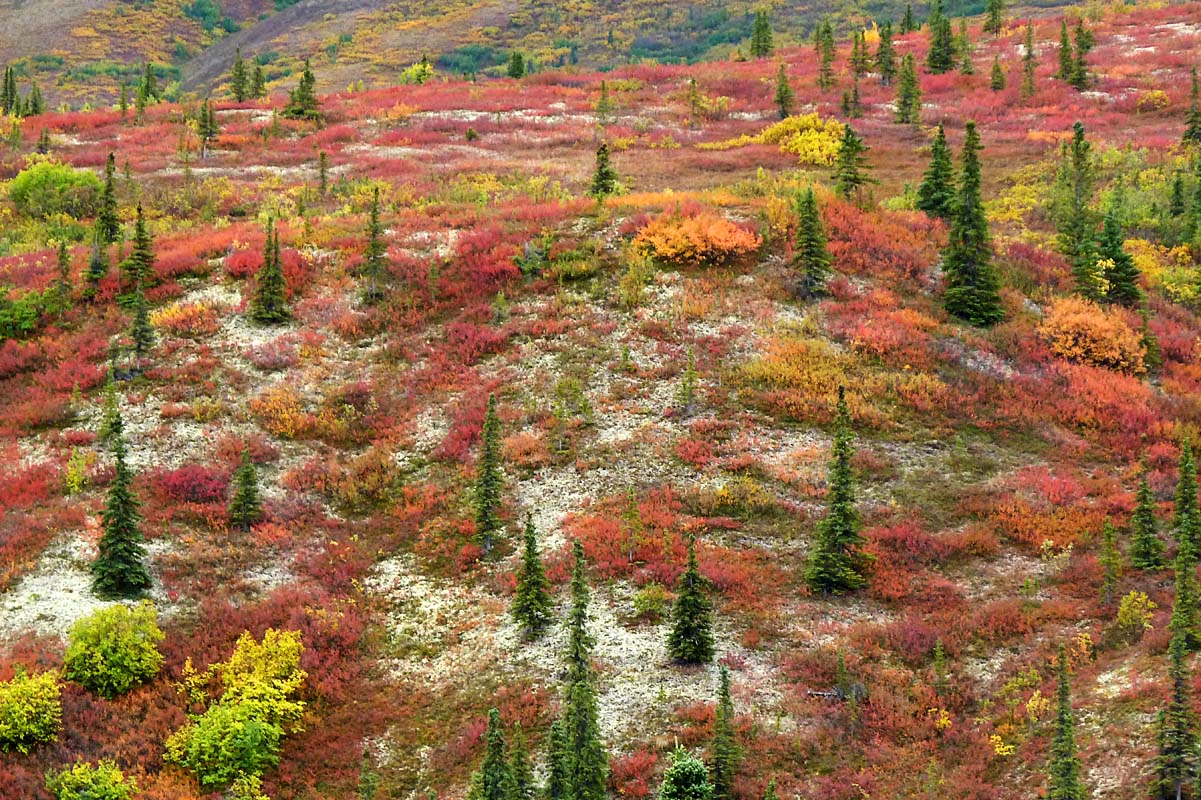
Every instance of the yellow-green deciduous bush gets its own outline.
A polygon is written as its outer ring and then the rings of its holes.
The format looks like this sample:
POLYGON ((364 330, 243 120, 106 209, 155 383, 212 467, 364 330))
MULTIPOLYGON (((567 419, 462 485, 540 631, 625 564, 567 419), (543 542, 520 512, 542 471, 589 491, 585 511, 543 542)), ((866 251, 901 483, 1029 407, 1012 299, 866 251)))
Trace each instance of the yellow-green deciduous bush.
POLYGON ((46 159, 39 159, 34 161, 11 181, 8 187, 8 195, 18 210, 32 217, 45 218, 61 213, 77 218, 90 216, 94 211, 101 189, 100 179, 90 170, 76 169, 69 165, 46 159))
POLYGON ((132 779, 127 779, 112 760, 103 760, 95 765, 85 762, 78 762, 68 769, 49 772, 46 777, 46 787, 56 800, 130 800, 138 790, 136 782, 132 779))
POLYGON ((163 658, 157 647, 164 637, 157 624, 155 606, 147 600, 135 606, 115 605, 100 610, 78 621, 71 630, 70 641, 64 660, 64 676, 109 699, 117 696, 154 677, 162 666, 163 658))
POLYGON ((57 738, 62 716, 59 685, 55 673, 45 672, 31 676, 19 668, 12 681, 0 682, 0 750, 28 753, 36 744, 52 741, 57 738))
POLYGON ((1152 628, 1152 612, 1157 608, 1157 604, 1148 597, 1146 593, 1139 591, 1131 591, 1121 600, 1116 620, 1117 629, 1125 636, 1132 640, 1140 639, 1145 631, 1152 628))

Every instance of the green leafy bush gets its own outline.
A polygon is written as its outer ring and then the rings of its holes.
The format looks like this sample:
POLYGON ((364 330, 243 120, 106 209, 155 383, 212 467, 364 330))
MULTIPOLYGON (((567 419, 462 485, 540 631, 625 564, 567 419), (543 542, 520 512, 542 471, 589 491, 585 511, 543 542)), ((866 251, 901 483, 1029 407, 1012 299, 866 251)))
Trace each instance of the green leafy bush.
POLYGON ((91 216, 95 211, 101 188, 100 177, 88 170, 78 169, 50 159, 38 159, 11 180, 8 189, 10 198, 20 211, 32 217, 45 218, 61 213, 77 218, 91 216))
POLYGON ((279 760, 280 743, 283 736, 282 726, 263 719, 257 704, 250 702, 237 702, 232 704, 218 703, 169 738, 166 743, 165 759, 195 773, 202 787, 210 790, 225 786, 241 775, 257 775, 275 766, 279 760))
POLYGON ((115 605, 100 610, 76 623, 71 630, 70 641, 64 660, 64 676, 107 698, 112 698, 153 677, 160 669, 163 659, 157 645, 165 637, 157 625, 155 607, 147 600, 135 606, 115 605))
POLYGON ((19 668, 12 681, 0 683, 0 749, 27 753, 38 743, 52 741, 57 738, 62 716, 59 687, 56 675, 50 671, 31 676, 19 668))
POLYGON ((113 761, 103 760, 95 765, 85 762, 78 762, 68 769, 60 771, 49 772, 46 777, 46 787, 56 800, 129 800, 136 794, 138 787, 134 780, 126 778, 113 761))

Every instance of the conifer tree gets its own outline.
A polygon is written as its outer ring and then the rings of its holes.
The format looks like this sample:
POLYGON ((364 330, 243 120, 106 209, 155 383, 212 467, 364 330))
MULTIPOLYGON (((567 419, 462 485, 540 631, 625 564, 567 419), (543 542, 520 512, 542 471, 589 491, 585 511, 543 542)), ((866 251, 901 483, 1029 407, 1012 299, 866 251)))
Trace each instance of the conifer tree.
POLYGON ((486 556, 492 551, 494 536, 503 529, 499 516, 504 482, 501 470, 500 435, 500 424, 496 409, 495 395, 490 395, 481 434, 481 451, 474 492, 476 539, 486 556))
POLYGON ((378 185, 374 190, 368 216, 367 239, 362 270, 365 282, 362 292, 363 303, 371 304, 379 302, 384 296, 383 284, 389 267, 384 236, 384 231, 380 218, 380 193, 378 185))
POLYGON ((1075 46, 1072 57, 1071 71, 1067 78, 1067 82, 1076 89, 1082 91, 1087 88, 1090 81, 1086 57, 1092 46, 1092 34, 1084 28, 1082 19, 1078 19, 1075 34, 1075 46))
POLYGON ((139 203, 136 211, 135 226, 133 240, 133 248, 128 257, 121 263, 122 283, 134 286, 146 283, 153 273, 155 258, 152 235, 148 232, 142 207, 139 203))
POLYGON ((768 13, 765 9, 758 9, 755 14, 749 48, 750 55, 754 58, 764 58, 771 55, 774 49, 773 33, 768 13))
POLYGON ((288 307, 286 291, 286 283, 282 269, 278 231, 274 227, 274 222, 269 219, 265 245, 263 263, 255 277, 255 287, 250 306, 250 316, 254 321, 264 325, 280 324, 291 319, 291 313, 288 307))
POLYGON ((966 75, 970 75, 974 74, 974 65, 972 59, 972 47, 965 18, 961 18, 959 24, 959 32, 955 42, 956 53, 960 62, 960 73, 966 75))
POLYGON ((82 294, 85 300, 93 300, 97 292, 100 281, 107 275, 109 267, 109 261, 103 245, 98 221, 93 230, 91 255, 85 275, 85 287, 82 294))
POLYGON ((1196 145, 1201 144, 1201 88, 1199 84, 1197 68, 1193 65, 1191 73, 1190 105, 1186 117, 1186 127, 1182 139, 1184 145, 1196 145))
POLYGON ((228 510, 228 516, 230 524, 244 531, 248 531, 254 524, 260 521, 263 515, 262 506, 259 492, 257 471, 253 462, 248 448, 244 446, 239 466, 234 474, 233 491, 228 510))
POLYGON ((564 718, 559 718, 552 723, 549 733, 548 761, 546 781, 543 794, 546 800, 569 800, 569 779, 568 768, 571 755, 567 748, 566 732, 564 718))
POLYGON ((608 124, 614 109, 614 104, 610 95, 606 81, 602 79, 598 99, 595 105, 595 110, 599 124, 604 125, 608 124))
POLYGON ((990 77, 990 89, 993 91, 1003 91, 1006 87, 1006 76, 1005 71, 1001 64, 998 56, 994 56, 994 60, 991 68, 990 77))
POLYGON ((596 154, 596 164, 590 185, 589 194, 598 200, 615 193, 618 189, 618 174, 611 164, 609 148, 606 142, 601 142, 596 154))
POLYGON ((118 411, 110 428, 109 441, 115 460, 115 474, 109 486, 105 506, 101 516, 102 530, 97 556, 91 567, 94 591, 100 596, 108 598, 131 598, 139 595, 150 586, 151 580, 145 564, 145 550, 142 535, 137 525, 140 521, 139 502, 132 488, 132 476, 126 464, 126 449, 123 423, 118 411))
POLYGON ((985 5, 985 18, 982 28, 983 32, 995 35, 999 34, 1003 28, 1004 24, 1003 16, 1004 8, 1004 0, 986 0, 985 5))
POLYGON ((824 92, 832 88, 834 83, 833 65, 835 54, 835 48, 832 25, 829 21, 825 20, 814 29, 815 47, 819 62, 817 80, 819 89, 824 92))
POLYGON ((867 73, 870 65, 870 60, 863 31, 853 31, 852 40, 852 48, 850 58, 850 64, 851 72, 854 77, 861 77, 867 73))
POLYGON ((553 603, 549 591, 549 585, 539 553, 534 525, 531 517, 527 522, 524 533, 524 547, 521 565, 518 570, 512 612, 517 621, 522 625, 527 636, 536 637, 548 626, 552 618, 553 603))
POLYGON ((854 475, 852 466, 851 421, 844 390, 841 385, 838 390, 834 439, 827 481, 827 515, 817 526, 813 548, 805 573, 806 582, 813 591, 829 594, 836 594, 861 588, 867 584, 866 572, 871 562, 871 556, 862 550, 863 539, 860 533, 861 523, 855 507, 854 475))
POLYGON ((31 81, 31 86, 25 100, 22 116, 28 117, 37 116, 43 114, 47 111, 46 105, 39 87, 36 81, 31 81))
POLYGON ((1102 586, 1100 593, 1100 603, 1104 608, 1114 605, 1118 579, 1120 575, 1122 562, 1121 555, 1117 545, 1116 533, 1108 518, 1103 523, 1102 542, 1102 547, 1099 561, 1103 568, 1102 586))
POLYGON ((900 33, 904 35, 917 30, 917 25, 914 17, 911 3, 907 3, 900 27, 900 33))
POLYGON ((515 792, 514 796, 515 800, 532 800, 536 795, 536 787, 533 766, 522 727, 519 723, 515 723, 511 740, 510 770, 512 774, 515 792))
POLYGON ((1168 208, 1168 213, 1171 218, 1178 218, 1184 216, 1187 209, 1187 201, 1185 195, 1185 189, 1183 176, 1181 172, 1177 171, 1173 177, 1168 208))
POLYGON ((714 644, 712 630, 712 605, 706 596, 707 581, 700 575, 695 554, 695 538, 689 540, 686 568, 680 578, 675 602, 672 611, 672 626, 668 638, 668 651, 674 660, 684 663, 697 664, 711 662, 714 652, 714 644))
POLYGON ((966 123, 958 195, 950 225, 949 242, 942 259, 946 285, 943 304, 949 313, 974 325, 989 326, 1002 319, 1004 314, 999 295, 999 281, 992 263, 992 252, 987 223, 980 194, 981 179, 978 153, 980 145, 974 121, 966 123))
POLYGON ((1178 466, 1178 473, 1175 502, 1175 514, 1173 522, 1173 532, 1178 542, 1182 543, 1187 540, 1192 544, 1195 554, 1201 542, 1201 514, 1198 510, 1196 468, 1189 440, 1185 439, 1182 443, 1178 466))
POLYGON ((671 755, 671 761, 665 772, 659 795, 659 800, 709 800, 713 797, 714 789, 708 778, 708 773, 703 762, 691 755, 678 745, 671 755))
POLYGON ((711 771, 714 800, 730 800, 733 796, 733 782, 738 769, 741 756, 739 747, 736 740, 733 724, 734 713, 730 692, 730 678, 727 666, 720 666, 718 694, 715 712, 714 734, 710 749, 711 753, 711 771))
POLYGON ((318 180, 319 184, 318 189, 321 197, 325 197, 328 191, 328 177, 329 169, 328 156, 326 150, 320 150, 318 156, 318 180))
POLYGON ((235 59, 231 68, 230 81, 230 86, 231 92, 236 102, 240 103, 245 101, 249 95, 248 75, 246 69, 246 65, 242 57, 240 46, 236 50, 235 59))
POLYGON ((572 607, 569 619, 568 682, 563 720, 565 749, 566 798, 570 800, 605 800, 608 760, 600 738, 597 701, 591 659, 592 638, 587 631, 587 609, 589 597, 583 549, 578 539, 574 544, 575 566, 572 579, 572 607))
POLYGON ((1104 277, 1106 284, 1106 302, 1134 308, 1139 306, 1142 300, 1142 292, 1138 284, 1140 273, 1132 257, 1124 250, 1124 237, 1117 216, 1117 209, 1111 206, 1105 216, 1102 231, 1097 244, 1097 256, 1105 264, 1104 277))
POLYGON ((811 296, 823 294, 830 274, 831 256, 828 249, 824 226, 812 187, 807 187, 799 196, 797 205, 798 215, 797 235, 793 266, 799 273, 801 291, 804 296, 811 296))
POLYGON ((1034 35, 1032 21, 1027 21, 1023 52, 1022 67, 1022 80, 1020 86, 1020 94, 1022 98, 1030 98, 1035 92, 1035 74, 1037 63, 1037 57, 1034 45, 1034 35))
POLYGON ((852 74, 852 88, 848 91, 844 91, 843 100, 843 113, 845 117, 855 119, 862 117, 862 112, 859 93, 859 79, 857 75, 852 74))
POLYGON ((777 73, 774 100, 777 107, 780 119, 785 119, 791 114, 794 98, 794 94, 789 80, 786 66, 784 62, 780 62, 777 73))
POLYGON ((891 19, 879 27, 879 41, 875 58, 876 71, 880 74, 880 81, 882 85, 890 85, 896 74, 896 62, 895 49, 893 43, 893 31, 891 19))
POLYGON ((1105 292, 1101 276, 1096 268, 1097 258, 1094 246, 1095 218, 1090 208, 1094 183, 1094 170, 1091 154, 1091 146, 1085 137, 1085 130, 1081 122, 1076 122, 1073 129, 1073 137, 1067 148, 1058 178, 1060 198, 1057 216, 1060 249, 1070 263, 1076 292, 1087 299, 1099 302, 1104 300, 1105 292))
POLYGON ((209 145, 220 133, 220 127, 213 109, 207 97, 202 103, 197 118, 197 133, 201 143, 201 159, 207 158, 209 145))
POLYGON ((942 14, 942 0, 935 0, 931 10, 929 21, 930 42, 927 54, 926 65, 930 72, 934 74, 941 74, 949 71, 954 68, 955 48, 954 38, 950 19, 942 14))
POLYGON ((129 86, 126 81, 121 84, 118 102, 118 109, 120 112, 123 119, 127 116, 129 105, 129 86))
POLYGON ((266 96, 265 75, 262 64, 256 63, 252 75, 250 85, 249 96, 254 99, 260 99, 266 96))
POLYGON ((1186 648, 1195 651, 1201 643, 1201 634, 1197 624, 1198 586, 1196 574, 1197 552, 1191 539, 1185 538, 1179 542, 1174 563, 1175 591, 1174 603, 1169 625, 1173 638, 1180 638, 1186 648))
POLYGON ((1047 800, 1085 800, 1087 794, 1080 777, 1081 765, 1076 750, 1073 713, 1071 703, 1066 650, 1062 644, 1059 649, 1057 669, 1057 705, 1055 727, 1049 757, 1047 800))
POLYGON ((1155 498, 1149 482, 1149 469, 1145 453, 1142 459, 1139 483, 1136 493, 1136 505, 1131 519, 1132 539, 1129 553, 1131 564, 1134 568, 1142 570, 1157 570, 1163 568, 1163 544, 1159 537, 1155 510, 1156 506, 1155 498))
POLYGON ((895 102, 895 121, 900 124, 909 124, 916 125, 920 123, 921 101, 921 92, 913 56, 907 53, 903 58, 898 83, 895 102))
POLYGON ((1066 17, 1061 19, 1061 26, 1058 50, 1058 66, 1055 77, 1064 81, 1070 81, 1075 68, 1075 59, 1069 35, 1066 17))
POLYGON ((133 343, 135 357, 140 361, 154 344, 156 339, 154 331, 149 319, 148 304, 140 281, 136 286, 132 300, 132 307, 133 313, 130 330, 130 337, 133 343))
POLYGON ((472 800, 514 800, 516 793, 516 785, 510 764, 506 757, 504 738, 499 711, 494 708, 489 711, 487 728, 485 736, 485 756, 480 768, 473 776, 468 796, 472 800))
POLYGON ((853 198, 858 199, 863 185, 876 182, 865 173, 868 167, 866 156, 868 149, 849 125, 844 125, 843 133, 837 153, 834 169, 834 178, 836 193, 841 197, 849 200, 853 198))
POLYGON ((1157 719, 1159 752, 1156 761, 1157 780, 1160 797, 1166 800, 1183 798, 1182 790, 1197 772, 1198 742, 1197 731, 1198 719, 1192 707, 1190 670, 1186 662, 1189 649, 1183 637, 1174 634, 1169 643, 1169 677, 1171 688, 1167 703, 1157 719))
POLYGON ((0 113, 8 115, 13 112, 15 106, 19 98, 16 88, 15 75, 11 65, 6 65, 3 76, 3 80, 0 83, 0 113))
POLYGON ((507 74, 509 78, 516 79, 522 79, 526 74, 526 68, 524 59, 522 53, 518 51, 513 51, 510 56, 507 69, 507 74))
POLYGON ((119 220, 117 214, 117 202, 115 184, 115 156, 111 151, 107 157, 104 175, 104 182, 99 203, 96 222, 102 245, 109 245, 119 240, 121 232, 119 220))
POLYGON ((940 122, 937 128, 935 138, 931 146, 931 159, 917 192, 916 207, 932 217, 937 217, 948 221, 952 219, 955 208, 954 168, 951 153, 947 143, 943 124, 940 122))
POLYGON ((152 100, 156 102, 161 99, 161 92, 157 80, 156 72, 151 63, 145 62, 144 69, 139 91, 148 101, 152 100))
POLYGON ((296 88, 290 91, 288 103, 282 111, 283 117, 295 119, 318 119, 320 116, 315 86, 315 78, 308 60, 306 58, 301 77, 296 88))
POLYGON ((41 155, 46 155, 50 152, 51 144, 49 129, 44 127, 40 132, 36 147, 36 152, 41 155))

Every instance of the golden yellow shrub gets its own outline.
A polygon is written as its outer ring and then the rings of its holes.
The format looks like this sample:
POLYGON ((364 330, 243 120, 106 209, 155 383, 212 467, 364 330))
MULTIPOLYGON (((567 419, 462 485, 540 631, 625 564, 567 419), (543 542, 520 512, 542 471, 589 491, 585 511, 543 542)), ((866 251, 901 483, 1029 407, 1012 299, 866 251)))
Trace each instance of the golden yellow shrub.
POLYGON ((1077 362, 1135 374, 1145 372, 1144 353, 1138 334, 1115 312, 1104 309, 1095 303, 1078 297, 1066 297, 1055 302, 1040 326, 1039 333, 1056 355, 1077 362))

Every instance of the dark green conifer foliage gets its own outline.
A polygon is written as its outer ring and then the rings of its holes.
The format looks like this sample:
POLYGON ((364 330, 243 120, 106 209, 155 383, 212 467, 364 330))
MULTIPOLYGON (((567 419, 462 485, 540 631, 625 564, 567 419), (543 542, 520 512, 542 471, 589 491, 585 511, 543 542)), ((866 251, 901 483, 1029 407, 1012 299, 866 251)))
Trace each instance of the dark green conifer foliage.
POLYGON ((105 506, 101 516, 103 532, 99 543, 97 556, 91 567, 94 591, 100 596, 108 598, 128 598, 137 597, 150 586, 151 580, 145 564, 145 550, 142 535, 137 525, 140 521, 139 502, 132 488, 132 476, 127 466, 123 423, 118 412, 109 430, 109 442, 115 458, 115 474, 109 486, 105 506))
POLYGON ((328 177, 329 167, 327 151, 321 150, 318 155, 318 174, 319 184, 318 188, 320 197, 325 197, 328 191, 328 177))
POLYGON ((380 193, 377 186, 373 192, 367 227, 367 239, 362 270, 365 280, 362 292, 363 302, 369 304, 377 303, 384 298, 384 284, 389 267, 384 236, 384 229, 380 220, 380 193))
POLYGON ((131 287, 135 287, 146 284, 153 274, 155 258, 153 239, 147 228, 141 203, 136 210, 135 226, 133 240, 133 248, 129 255, 121 264, 122 284, 131 287))
POLYGON ((510 56, 507 69, 507 74, 509 78, 520 79, 526 75, 526 68, 523 56, 519 51, 513 51, 510 56))
POLYGON ((271 220, 268 224, 263 264, 255 276, 255 289, 250 306, 250 316, 254 321, 264 325, 280 324, 292 318, 287 301, 286 282, 283 274, 280 253, 279 235, 271 220))
POLYGON ((101 237, 101 245, 108 245, 118 241, 121 235, 120 224, 117 214, 117 202, 115 184, 115 155, 110 152, 107 157, 104 175, 104 182, 99 203, 96 221, 97 229, 101 237))
POLYGON ((893 31, 891 19, 879 27, 879 33, 880 37, 875 58, 876 71, 880 74, 880 81, 882 85, 890 85, 896 74, 896 57, 893 42, 893 31))
POLYGON ((295 119, 316 119, 320 118, 318 103, 315 87, 315 78, 308 60, 305 60, 301 77, 296 88, 290 91, 288 103, 282 111, 283 117, 295 119))
POLYGON ((514 727, 511 738, 510 757, 510 769, 512 774, 515 792, 514 796, 515 800, 531 800, 537 795, 533 766, 522 727, 518 722, 514 727))
POLYGON ((980 145, 974 121, 966 124, 958 195, 950 225, 949 241, 942 258, 945 281, 944 306, 949 313, 974 325, 988 326, 1000 321, 1004 315, 999 293, 999 281, 992 263, 992 252, 987 223, 980 194, 981 179, 978 153, 980 145))
POLYGON ((921 101, 921 91, 913 55, 907 53, 902 59, 902 64, 898 81, 895 103, 895 122, 902 124, 909 124, 916 125, 920 123, 921 101))
POLYGON ((755 58, 764 58, 771 55, 774 49, 773 32, 768 12, 764 9, 758 9, 755 14, 749 48, 750 55, 755 58))
POLYGON ((712 605, 706 595, 707 581, 700 574, 695 554, 695 539, 689 539, 687 565, 679 580, 676 599, 672 611, 672 626, 668 636, 668 651, 673 659, 682 663, 698 664, 711 662, 714 652, 712 605))
POLYGON ((943 14, 942 0, 934 0, 928 21, 930 37, 930 43, 927 53, 926 66, 932 74, 939 74, 947 72, 954 68, 955 50, 954 36, 950 19, 943 14))
POLYGON ((913 13, 911 3, 907 3, 900 27, 900 33, 904 35, 918 29, 913 13))
POLYGON ((197 117, 197 133, 201 143, 201 158, 207 158, 209 145, 220 133, 220 127, 213 108, 207 98, 203 101, 197 117))
POLYGON ((249 96, 254 99, 260 99, 266 96, 265 77, 263 66, 256 63, 252 74, 250 86, 249 96))
POLYGON ((1195 553, 1201 542, 1199 535, 1201 528, 1201 514, 1198 510, 1196 468, 1189 440, 1185 439, 1182 443, 1178 466, 1178 475, 1175 502, 1175 514, 1173 522, 1174 534, 1178 542, 1189 541, 1193 546, 1195 553))
POLYGON ((955 48, 960 64, 960 73, 966 75, 970 75, 974 74, 974 65, 972 59, 973 48, 969 36, 966 19, 960 18, 959 31, 955 41, 955 48))
POLYGON ((235 59, 232 66, 230 76, 230 90, 236 102, 242 103, 250 96, 247 70, 239 46, 236 50, 235 59))
POLYGON ((955 207, 954 169, 951 152, 948 146, 943 125, 939 123, 934 140, 931 146, 931 159, 917 192, 916 207, 931 216, 941 218, 948 221, 952 219, 955 207))
POLYGON ((109 268, 109 261, 103 245, 98 221, 93 230, 91 255, 85 275, 85 285, 82 295, 85 300, 91 300, 95 297, 100 281, 107 275, 109 268))
POLYGON ((130 337, 133 343, 135 357, 140 361, 153 346, 156 339, 154 329, 150 322, 147 301, 140 281, 136 286, 132 300, 132 309, 133 313, 130 330, 130 337))
POLYGON ((709 780, 705 764, 677 745, 671 756, 671 761, 665 772, 659 795, 659 800, 712 800, 714 789, 709 780))
POLYGON ((26 97, 24 107, 22 111, 22 116, 28 117, 41 115, 47 111, 45 102, 39 87, 36 81, 31 81, 31 87, 26 97))
POLYGON ((546 800, 569 800, 568 771, 568 765, 571 755, 567 748, 567 743, 564 719, 559 718, 552 723, 548 737, 549 745, 547 775, 543 795, 546 800))
POLYGON ((1173 526, 1178 545, 1174 565, 1176 594, 1169 627, 1174 637, 1181 637, 1185 647, 1194 651, 1201 643, 1201 633, 1197 626, 1198 585, 1196 576, 1198 528, 1201 524, 1198 514, 1196 473, 1189 443, 1186 439, 1182 446, 1179 465, 1175 516, 1173 526))
POLYGON ((862 588, 867 584, 867 572, 873 558, 862 550, 863 539, 860 533, 861 522, 855 507, 854 471, 851 462, 853 454, 850 414, 846 403, 844 388, 839 386, 833 446, 827 481, 827 510, 825 518, 818 524, 812 549, 805 573, 805 579, 811 590, 825 594, 837 594, 862 588))
POLYGON ((780 118, 785 119, 791 114, 794 98, 794 93, 791 87, 785 63, 781 62, 778 67, 774 99, 780 118))
POLYGON ((1169 679, 1171 688, 1166 707, 1160 711, 1157 722, 1159 751, 1156 761, 1157 780, 1159 797, 1169 800, 1183 797, 1182 790, 1193 778, 1197 771, 1198 745, 1196 714, 1193 710, 1190 672, 1187 662, 1189 648, 1183 636, 1174 635, 1169 644, 1169 679))
POLYGON ((1197 68, 1193 66, 1191 72, 1190 106, 1186 116, 1186 127, 1182 139, 1184 145, 1196 145, 1201 144, 1201 90, 1198 78, 1197 68))
POLYGON ((485 750, 484 759, 479 770, 473 776, 468 795, 469 800, 514 800, 516 793, 516 786, 511 767, 507 758, 504 738, 499 711, 494 708, 489 711, 487 728, 485 736, 485 750))
POLYGON ((866 74, 870 66, 870 58, 867 49, 864 33, 861 31, 854 31, 852 38, 852 48, 850 58, 850 64, 851 72, 854 77, 861 77, 866 74))
POLYGON ((120 88, 120 92, 118 102, 118 109, 120 112, 123 119, 127 116, 129 105, 129 86, 127 82, 123 82, 120 88))
POLYGON ((814 193, 811 187, 807 187, 800 195, 797 202, 798 222, 796 243, 793 265, 794 269, 799 273, 801 294, 805 296, 823 295, 830 274, 831 256, 828 249, 824 226, 814 193))
POLYGON ((1106 282, 1106 298, 1107 302, 1134 308, 1139 306, 1143 296, 1139 284, 1140 273, 1132 257, 1124 250, 1124 238, 1121 226, 1118 220, 1116 208, 1111 207, 1105 215, 1102 231, 1097 244, 1097 256, 1105 262, 1104 278, 1106 282))
POLYGON ((983 32, 990 33, 995 35, 1000 33, 1004 25, 1003 15, 1004 9, 1004 0, 986 0, 985 7, 985 18, 982 28, 983 32))
POLYGON ((1066 18, 1062 18, 1058 51, 1058 66, 1055 76, 1059 80, 1070 81, 1075 69, 1075 59, 1069 34, 1066 18))
POLYGON ((589 194, 598 200, 615 193, 618 189, 618 176, 616 171, 610 163, 610 151, 606 142, 602 142, 596 153, 596 164, 589 190, 589 194))
POLYGON ((504 484, 501 468, 500 437, 500 423, 497 413, 495 395, 490 395, 481 433, 481 448, 474 491, 475 519, 475 537, 485 557, 492 551, 495 536, 503 529, 499 515, 504 484))
POLYGON ((993 91, 1003 91, 1006 87, 1006 73, 1000 62, 999 57, 995 55, 990 74, 990 89, 993 91))
POLYGON ((553 604, 549 591, 549 584, 537 546, 536 533, 532 519, 528 519, 525 528, 522 561, 517 574, 516 588, 512 610, 513 615, 522 626, 527 636, 536 637, 544 631, 551 621, 553 604))
POLYGON ((572 579, 572 607, 569 618, 568 681, 563 721, 565 745, 566 798, 570 800, 605 800, 608 762, 600 737, 597 700, 591 661, 592 638, 587 631, 588 586, 582 544, 577 540, 574 544, 575 566, 572 579))
POLYGON ((834 169, 834 178, 836 193, 844 199, 860 200, 861 189, 864 185, 876 182, 865 173, 868 168, 866 156, 868 149, 849 125, 845 125, 836 158, 834 169))
POLYGON ((1149 482, 1149 467, 1144 453, 1141 467, 1139 483, 1136 493, 1136 505, 1131 519, 1132 537, 1129 555, 1132 567, 1142 570, 1156 570, 1164 568, 1163 544, 1158 534, 1158 526, 1156 516, 1156 501, 1149 482))
POLYGON ((1031 21, 1027 21, 1023 52, 1022 67, 1022 78, 1020 86, 1020 94, 1022 98, 1030 98, 1035 92, 1035 80, 1037 61, 1037 57, 1034 45, 1034 38, 1033 25, 1031 21))
POLYGON ((1174 175, 1171 187, 1171 191, 1168 209, 1170 218, 1178 218, 1183 216, 1187 209, 1187 201, 1185 195, 1185 189, 1183 176, 1181 172, 1177 171, 1174 175))
POLYGON ((1075 47, 1072 58, 1071 71, 1067 78, 1068 83, 1078 90, 1085 90, 1090 83, 1090 79, 1086 57, 1092 46, 1092 34, 1084 28, 1082 20, 1078 18, 1075 34, 1075 47))
POLYGON ((1087 794, 1080 777, 1081 765, 1076 750, 1074 720, 1071 702, 1067 659, 1065 647, 1060 645, 1058 659, 1057 704, 1055 727, 1049 757, 1047 800, 1085 800, 1087 794))
POLYGON ((1086 139, 1084 126, 1079 121, 1073 125, 1073 138, 1067 147, 1058 178, 1060 198, 1057 211, 1060 249, 1070 263, 1076 292, 1086 298, 1098 302, 1104 300, 1104 288, 1101 282, 1102 276, 1096 268, 1097 257, 1094 246, 1095 217, 1090 208, 1093 193, 1095 174, 1091 153, 1091 145, 1086 139))
POLYGON ((144 67, 143 74, 139 88, 139 93, 145 97, 147 101, 158 101, 161 97, 161 92, 157 80, 157 76, 155 70, 151 64, 147 62, 144 67))
POLYGON ((256 468, 250 456, 249 449, 244 447, 239 466, 235 472, 233 483, 234 492, 229 504, 228 515, 230 524, 244 531, 248 530, 256 523, 260 521, 263 515, 256 468))
POLYGON ((11 65, 6 65, 3 76, 3 79, 0 83, 0 113, 9 114, 13 112, 15 106, 19 99, 17 92, 14 72, 11 65))
POLYGON ((732 800, 734 778, 738 770, 741 757, 740 749, 736 740, 733 724, 734 716, 733 706, 730 694, 730 680, 728 668, 722 665, 719 672, 719 683, 714 725, 714 734, 710 749, 711 755, 711 771, 714 800, 732 800))
POLYGON ((834 84, 834 77, 833 66, 835 55, 835 48, 832 25, 827 19, 819 25, 814 31, 815 45, 819 62, 817 81, 819 89, 824 92, 830 90, 834 84))

